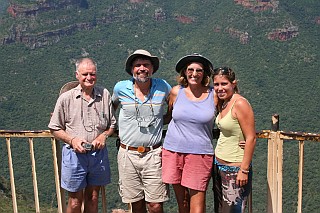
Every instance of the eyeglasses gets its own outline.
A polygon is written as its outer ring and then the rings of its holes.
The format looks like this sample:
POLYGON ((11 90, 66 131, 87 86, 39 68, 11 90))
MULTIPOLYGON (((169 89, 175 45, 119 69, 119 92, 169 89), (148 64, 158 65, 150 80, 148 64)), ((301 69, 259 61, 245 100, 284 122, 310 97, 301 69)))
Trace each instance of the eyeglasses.
POLYGON ((153 126, 155 122, 155 117, 153 107, 151 102, 150 104, 150 114, 148 115, 142 115, 140 114, 140 110, 138 106, 137 107, 137 102, 135 102, 136 115, 136 119, 138 123, 138 127, 142 127, 147 128, 153 126))
POLYGON ((151 92, 150 92, 147 98, 147 100, 150 100, 150 114, 148 115, 144 113, 141 115, 137 100, 136 94, 134 92, 135 98, 135 105, 136 115, 136 119, 138 123, 138 127, 142 127, 147 128, 153 126, 155 122, 155 117, 152 103, 152 99, 151 92))
POLYGON ((230 75, 232 70, 228 67, 222 67, 214 69, 213 74, 217 74, 221 73, 223 75, 230 75))
POLYGON ((197 74, 203 73, 205 71, 202 69, 197 69, 191 68, 187 68, 187 73, 190 74, 192 74, 195 70, 197 74))

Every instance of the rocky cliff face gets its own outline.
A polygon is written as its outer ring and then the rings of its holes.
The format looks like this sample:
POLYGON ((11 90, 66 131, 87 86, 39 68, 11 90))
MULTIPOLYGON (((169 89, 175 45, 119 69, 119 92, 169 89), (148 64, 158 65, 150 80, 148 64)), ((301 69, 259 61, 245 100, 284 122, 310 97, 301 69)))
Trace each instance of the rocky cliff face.
POLYGON ((299 35, 299 31, 297 26, 290 26, 288 27, 287 27, 275 29, 272 32, 268 33, 268 38, 269 40, 273 40, 286 41, 291 39, 299 35))
MULTIPOLYGON (((30 33, 32 29, 30 22, 26 21, 20 22, 17 24, 12 25, 7 36, 0 38, 0 45, 7 45, 13 43, 22 43, 31 48, 32 49, 54 44, 60 41, 61 37, 70 35, 78 31, 89 30, 100 24, 102 25, 114 22, 123 21, 128 18, 129 18, 127 14, 120 15, 116 15, 114 11, 116 10, 114 6, 112 6, 104 11, 106 15, 104 17, 96 18, 91 21, 83 23, 77 23, 66 26, 59 29, 46 31, 37 33, 30 33)), ((45 1, 27 7, 15 4, 12 4, 8 7, 7 12, 16 19, 25 20, 33 20, 41 13, 56 10, 60 10, 74 8, 87 9, 88 5, 87 0, 61 0, 56 3, 45 1)), ((161 8, 157 8, 154 12, 153 18, 157 21, 163 21, 167 18, 165 13, 161 8)), ((67 17, 57 17, 57 19, 51 20, 46 20, 45 24, 54 26, 60 24, 67 23, 67 17)), ((133 5, 143 2, 143 0, 132 0, 128 1, 133 5)))
POLYGON ((234 0, 235 4, 239 4, 250 10, 254 12, 259 12, 268 10, 272 10, 274 13, 277 9, 279 4, 279 1, 273 0, 258 0, 254 1, 250 0, 234 0))
POLYGON ((0 42, 0 44, 4 45, 14 43, 16 42, 24 44, 32 49, 54 44, 60 41, 62 37, 66 36, 71 35, 78 31, 90 30, 94 28, 97 24, 106 24, 108 23, 121 21, 125 18, 121 16, 106 16, 99 19, 95 19, 94 21, 89 22, 77 23, 70 25, 64 27, 59 29, 50 31, 42 32, 36 34, 28 33, 28 25, 21 24, 12 26, 10 30, 9 36, 4 37, 0 42))
MULTIPOLYGON (((37 33, 31 33, 33 30, 29 21, 35 19, 40 13, 44 13, 50 11, 76 8, 83 9, 88 8, 87 0, 64 0, 56 1, 54 2, 44 0, 27 7, 15 4, 10 5, 7 10, 10 15, 16 19, 26 20, 28 21, 16 22, 20 24, 12 25, 7 36, 0 38, 0 45, 7 45, 15 42, 24 44, 32 49, 54 44, 60 41, 61 37, 70 35, 78 31, 86 30, 90 30, 100 24, 105 24, 113 22, 120 22, 130 18, 129 14, 116 15, 117 8, 114 5, 104 11, 106 15, 95 19, 91 21, 82 23, 66 24, 68 17, 61 16, 53 20, 46 20, 46 24, 49 26, 55 26, 59 25, 64 26, 58 29, 45 31, 37 33)), ((277 11, 279 2, 275 0, 259 0, 255 1, 249 0, 234 0, 234 3, 241 5, 247 9, 255 12, 259 12, 267 10, 277 11)), ((268 39, 273 40, 287 41, 299 35, 298 26, 290 26, 288 27, 278 28, 273 30, 266 35, 268 39)), ((237 29, 236 27, 228 27, 222 30, 233 38, 238 39, 241 44, 248 44, 250 41, 250 36, 249 32, 237 29)), ((196 21, 196 17, 192 17, 182 14, 171 17, 182 24, 192 24, 196 21)), ((153 18, 157 21, 166 21, 168 18, 165 12, 161 7, 154 10, 153 18)), ((142 0, 130 0, 127 2, 134 7, 144 2, 142 0)), ((222 32, 221 27, 214 27, 214 32, 222 32)), ((320 24, 320 17, 316 17, 314 20, 315 24, 320 24)))
MULTIPOLYGON (((77 31, 86 30, 90 30, 98 24, 103 24, 117 21, 123 19, 123 17, 106 16, 99 19, 96 19, 89 22, 81 23, 77 23, 65 26, 59 29, 54 30, 50 30, 37 33, 30 33, 32 29, 30 22, 26 21, 21 22, 17 22, 18 24, 12 25, 7 36, 0 38, 0 45, 5 45, 13 43, 22 43, 29 47, 33 49, 49 45, 51 45, 60 41, 61 37, 71 35, 77 31)), ((15 4, 11 4, 8 8, 7 11, 10 15, 16 19, 23 20, 31 20, 36 18, 38 14, 54 10, 61 10, 71 8, 85 8, 89 5, 86 0, 62 0, 55 3, 46 1, 40 2, 34 5, 23 6, 15 4)), ((67 24, 67 17, 60 17, 53 20, 46 21, 45 24, 53 26, 59 24, 66 22, 67 24)))
POLYGON ((38 2, 37 4, 30 6, 27 7, 16 4, 12 4, 8 7, 7 12, 16 18, 21 17, 19 18, 23 17, 26 18, 32 16, 36 16, 38 13, 53 10, 65 8, 72 6, 80 6, 84 5, 81 0, 62 0, 57 3, 44 1, 45 2, 38 2))
POLYGON ((231 37, 239 39, 240 43, 244 44, 248 44, 249 42, 249 33, 245 31, 242 31, 238 29, 232 28, 227 28, 226 27, 225 32, 227 32, 231 37))

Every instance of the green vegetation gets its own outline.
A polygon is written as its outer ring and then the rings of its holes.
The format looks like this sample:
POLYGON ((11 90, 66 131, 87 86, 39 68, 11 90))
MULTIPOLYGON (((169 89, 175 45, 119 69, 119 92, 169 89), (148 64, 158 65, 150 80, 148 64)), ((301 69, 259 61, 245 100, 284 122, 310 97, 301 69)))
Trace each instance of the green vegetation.
MULTIPOLYGON (((124 63, 129 53, 139 48, 144 48, 161 58, 160 69, 155 76, 166 79, 172 86, 176 84, 174 67, 179 58, 189 53, 198 52, 211 59, 215 67, 227 65, 235 69, 241 92, 249 100, 255 111, 257 130, 270 129, 272 113, 280 114, 280 129, 286 131, 298 131, 319 133, 320 96, 319 53, 320 26, 316 23, 319 13, 320 2, 316 0, 300 1, 279 1, 278 9, 259 12, 253 12, 229 0, 205 0, 200 3, 191 1, 187 2, 180 0, 172 1, 166 0, 160 1, 156 0, 133 3, 126 1, 87 0, 81 2, 81 7, 75 5, 59 9, 38 12, 36 16, 12 17, 5 11, 10 1, 1 1, 0 6, 0 41, 9 37, 13 30, 21 30, 22 35, 35 35, 66 28, 74 24, 89 23, 93 26, 87 29, 78 29, 65 36, 49 38, 50 44, 37 48, 19 41, 10 44, 0 45, 0 82, 2 86, 0 96, 0 129, 13 129, 26 130, 47 129, 47 125, 61 86, 65 83, 74 79, 74 59, 87 55, 98 62, 99 76, 99 84, 105 86, 111 92, 117 81, 129 78, 124 69, 124 63), (284 29, 293 26, 298 28, 298 35, 286 41, 268 40, 268 34, 278 28, 284 29), (241 43, 237 32, 249 34, 248 44, 241 43), (194 20, 190 23, 182 23, 177 20, 181 15, 194 20), (154 13, 161 9, 165 18, 156 19, 154 13)), ((316 212, 320 207, 319 185, 317 180, 320 174, 317 160, 319 144, 306 142, 305 153, 306 157, 303 192, 303 212, 316 212)), ((55 197, 50 140, 35 143, 40 201, 51 208, 55 207, 55 197)), ((285 140, 284 159, 284 185, 283 206, 284 212, 295 212, 297 199, 297 167, 298 143, 285 140)), ((17 187, 26 197, 33 198, 33 193, 28 142, 19 139, 12 142, 15 175, 17 187)), ((266 212, 266 175, 267 145, 266 140, 259 140, 254 159, 253 212, 266 212)), ((108 208, 125 208, 118 195, 117 184, 116 152, 114 141, 110 141, 109 148, 113 174, 113 183, 107 187, 108 208)), ((0 141, 1 159, 0 175, 8 180, 9 176, 5 141, 0 141)), ((32 8, 40 1, 14 0, 10 2, 32 8)), ((166 203, 166 212, 177 212, 173 193, 170 202, 166 203)), ((212 212, 212 192, 208 189, 207 212, 212 212)), ((0 203, 11 203, 9 195, 4 201, 0 203)), ((58 3, 62 1, 55 0, 50 2, 58 3)))

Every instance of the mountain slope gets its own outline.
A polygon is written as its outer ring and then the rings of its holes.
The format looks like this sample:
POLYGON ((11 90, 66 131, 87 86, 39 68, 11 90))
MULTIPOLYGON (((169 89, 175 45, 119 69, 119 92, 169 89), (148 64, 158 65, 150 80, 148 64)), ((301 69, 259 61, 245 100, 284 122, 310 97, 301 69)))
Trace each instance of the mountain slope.
MULTIPOLYGON (((164 78, 172 85, 176 84, 174 67, 179 58, 189 53, 198 52, 210 58, 215 66, 230 66, 236 71, 241 93, 250 100, 255 112, 257 130, 270 129, 272 113, 280 113, 280 130, 294 131, 319 132, 320 94, 319 56, 320 32, 320 4, 319 0, 297 1, 272 0, 256 1, 207 0, 195 1, 156 1, 130 0, 126 1, 104 0, 94 1, 86 0, 57 0, 45 1, 13 0, 0 3, 0 42, 0 60, 1 68, 0 84, 3 85, 0 96, 0 129, 47 129, 50 113, 53 109, 60 87, 66 82, 74 79, 74 60, 83 56, 93 57, 98 63, 99 75, 99 84, 105 86, 111 91, 117 81, 129 78, 124 71, 124 63, 128 55, 136 49, 144 48, 161 58, 160 71, 154 76, 164 78)), ((284 192, 284 208, 291 212, 296 210, 296 191, 292 190, 296 188, 296 167, 297 143, 286 143, 285 186, 290 189, 284 192)), ((254 191, 254 210, 262 213, 265 209, 266 193, 261 193, 260 186, 266 185, 266 141, 259 141, 254 160, 256 168, 254 191)), ((317 188, 316 182, 312 180, 310 172, 306 172, 307 181, 305 182, 304 209, 309 210, 320 208, 319 196, 314 196, 317 188)), ((308 143, 306 147, 306 158, 305 171, 319 171, 310 164, 318 154, 316 144, 308 143)), ((37 151, 49 156, 46 146, 39 146, 37 151)), ((25 154, 27 159, 28 148, 23 148, 21 152, 17 145, 12 148, 25 154)), ((50 191, 42 195, 48 203, 52 198, 50 191)), ((20 169, 19 178, 23 179, 26 174, 25 169, 20 169)), ((115 160, 116 151, 111 148, 111 156, 115 160)), ((169 210, 175 206, 173 202, 168 205, 169 210)), ((113 190, 116 194, 116 176, 113 190)), ((1 143, 1 150, 6 150, 5 145, 1 143)), ((208 206, 211 206, 211 198, 208 198, 208 206)), ((32 190, 30 185, 25 187, 32 190)))

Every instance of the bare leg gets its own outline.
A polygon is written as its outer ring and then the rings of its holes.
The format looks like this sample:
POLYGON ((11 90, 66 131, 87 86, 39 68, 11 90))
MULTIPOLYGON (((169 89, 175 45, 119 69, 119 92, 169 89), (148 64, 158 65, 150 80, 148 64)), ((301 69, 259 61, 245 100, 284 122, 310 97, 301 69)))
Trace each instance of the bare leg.
POLYGON ((81 213, 81 209, 83 198, 83 190, 81 190, 77 192, 68 192, 68 200, 67 213, 81 213))
POLYGON ((132 207, 132 213, 147 213, 146 207, 146 203, 145 200, 141 200, 133 203, 131 203, 132 207))
POLYGON ((84 193, 84 201, 85 199, 84 206, 84 212, 87 213, 97 213, 98 211, 98 206, 99 196, 100 186, 87 186, 84 193))
POLYGON ((190 189, 190 198, 191 196, 190 203, 190 213, 205 213, 206 209, 205 202, 206 204, 206 191, 199 191, 190 189))
POLYGON ((187 188, 182 186, 179 184, 174 184, 172 185, 176 196, 176 199, 178 203, 179 213, 189 213, 190 209, 190 197, 189 192, 187 188))
POLYGON ((160 203, 147 203, 148 208, 148 212, 151 213, 163 213, 163 204, 162 202, 160 203))

